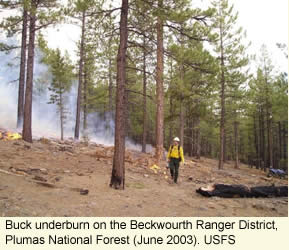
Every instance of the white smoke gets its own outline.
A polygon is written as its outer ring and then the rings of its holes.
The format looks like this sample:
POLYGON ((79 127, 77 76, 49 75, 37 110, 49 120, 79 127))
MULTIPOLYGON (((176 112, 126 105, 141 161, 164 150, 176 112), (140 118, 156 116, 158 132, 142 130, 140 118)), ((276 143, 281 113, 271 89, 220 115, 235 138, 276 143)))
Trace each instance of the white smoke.
MULTIPOLYGON (((51 138, 60 138, 60 122, 57 104, 48 104, 51 93, 49 89, 52 79, 52 75, 47 65, 41 63, 42 53, 36 49, 35 54, 34 79, 32 113, 32 133, 34 139, 42 137, 51 138)), ((0 127, 9 130, 16 130, 17 112, 18 89, 19 67, 19 63, 12 65, 8 63, 20 61, 19 56, 19 50, 14 50, 11 54, 7 54, 0 52, 0 127)), ((105 145, 114 145, 114 131, 115 127, 113 115, 108 113, 103 118, 98 112, 87 114, 87 134, 89 141, 105 145)), ((65 139, 74 137, 75 118, 77 94, 77 81, 75 80, 70 90, 66 95, 66 117, 64 127, 64 135, 65 139)), ((131 149, 141 151, 141 145, 135 143, 127 137, 126 142, 126 146, 131 149)), ((153 150, 151 145, 147 145, 147 153, 153 150)), ((81 123, 80 130, 80 136, 83 137, 83 128, 81 123)))

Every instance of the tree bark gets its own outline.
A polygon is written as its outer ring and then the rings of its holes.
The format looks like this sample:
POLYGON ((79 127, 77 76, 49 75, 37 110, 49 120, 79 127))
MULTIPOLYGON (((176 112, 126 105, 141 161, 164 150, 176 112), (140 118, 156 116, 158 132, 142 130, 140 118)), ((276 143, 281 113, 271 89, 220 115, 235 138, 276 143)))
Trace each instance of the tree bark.
MULTIPOLYGON (((173 137, 172 139, 173 133, 173 121, 170 121, 169 128, 169 136, 168 145, 170 145, 172 141, 173 137)), ((169 107, 170 113, 172 116, 173 112, 173 100, 172 95, 170 95, 169 100, 169 107)))
POLYGON ((185 110, 184 110, 185 108, 183 104, 183 97, 181 97, 180 104, 180 146, 183 147, 184 145, 184 133, 185 117, 185 110))
MULTIPOLYGON (((112 63, 111 52, 109 52, 109 63, 108 67, 109 66, 108 70, 109 84, 109 111, 110 115, 112 115, 113 107, 113 86, 112 69, 112 63)), ((111 48, 111 43, 112 37, 110 37, 109 42, 109 48, 111 48)))
POLYGON ((283 150, 284 148, 283 155, 283 159, 288 159, 288 127, 287 122, 286 120, 283 124, 283 139, 284 137, 283 143, 284 141, 283 150))
POLYGON ((144 45, 143 54, 143 126, 142 145, 142 152, 144 153, 146 152, 146 148, 147 128, 147 99, 146 94, 147 88, 146 69, 146 39, 144 35, 143 40, 143 47, 144 45))
POLYGON ((87 12, 83 11, 82 16, 82 32, 81 37, 80 52, 79 71, 79 76, 78 74, 79 79, 78 88, 77 101, 76 118, 75 129, 74 138, 78 140, 79 139, 80 121, 81 100, 82 98, 82 87, 83 73, 84 49, 85 39, 85 35, 86 17, 86 13, 87 12))
POLYGON ((260 163, 262 170, 266 171, 266 152, 265 141, 264 122, 264 118, 263 109, 261 106, 260 108, 259 124, 260 130, 260 155, 261 161, 260 163))
POLYGON ((194 157, 195 155, 195 149, 194 151, 195 147, 195 134, 194 121, 194 117, 192 114, 191 121, 191 136, 192 134, 191 139, 191 150, 190 148, 191 152, 191 156, 194 157))
MULTIPOLYGON (((259 150, 260 152, 259 145, 259 139, 257 125, 257 119, 256 115, 253 116, 254 132, 254 139, 256 154, 255 161, 256 159, 256 168, 259 169, 260 167, 260 154, 259 150)), ((253 155, 252 153, 250 154, 251 160, 253 160, 253 155)))
POLYGON ((273 140, 272 135, 273 137, 272 132, 272 120, 271 115, 269 111, 267 111, 267 132, 268 148, 268 164, 271 169, 273 166, 273 140))
POLYGON ((226 129, 227 131, 227 129, 224 123, 224 139, 223 152, 223 156, 224 162, 225 164, 228 160, 227 144, 227 139, 228 137, 226 129))
POLYGON ((63 102, 62 91, 63 91, 61 88, 60 93, 60 101, 59 105, 60 117, 61 133, 61 140, 65 139, 64 138, 64 111, 63 102))
MULTIPOLYGON (((184 134, 185 116, 184 98, 183 92, 182 94, 181 92, 180 107, 180 144, 183 148, 184 144, 184 134)), ((182 63, 181 61, 180 70, 180 80, 182 88, 184 87, 184 67, 183 62, 182 63)), ((183 49, 183 42, 181 42, 182 46, 183 49)), ((182 57, 182 62, 183 60, 183 58, 182 57)))
POLYGON ((111 177, 110 186, 116 189, 124 189, 125 181, 125 167, 124 163, 125 157, 125 128, 126 120, 125 122, 126 102, 125 98, 126 94, 125 92, 126 77, 126 55, 128 35, 127 25, 128 13, 128 0, 122 0, 122 5, 120 23, 120 41, 117 58, 117 83, 116 104, 115 127, 115 145, 113 163, 112 173, 111 177))
MULTIPOLYGON (((155 155, 156 163, 159 164, 162 158, 163 154, 163 132, 164 114, 163 105, 164 101, 163 78, 164 62, 163 55, 164 57, 163 38, 163 21, 161 16, 157 16, 157 60, 156 79, 156 83, 157 87, 156 91, 157 95, 157 101, 156 124, 156 151, 155 155)), ((158 8, 163 8, 163 0, 158 0, 158 8)))
POLYGON ((83 137, 86 139, 88 139, 87 128, 87 97, 88 91, 87 93, 88 83, 88 75, 86 61, 84 64, 84 73, 83 90, 83 137))
POLYGON ((271 104, 269 101, 269 83, 267 78, 267 74, 266 67, 265 65, 265 77, 266 95, 266 113, 267 131, 267 141, 268 145, 267 150, 268 148, 267 155, 268 159, 265 158, 266 161, 267 159, 267 165, 270 168, 274 167, 273 166, 273 153, 272 136, 271 125, 272 121, 271 110, 271 104))
POLYGON ((222 22, 220 22, 219 32, 220 34, 220 50, 221 70, 221 91, 220 95, 221 103, 221 108, 220 131, 220 142, 219 161, 218 168, 221 169, 223 168, 224 164, 224 149, 225 139, 224 141, 225 133, 225 86, 225 81, 224 62, 224 57, 223 34, 223 29, 222 22))
POLYGON ((18 102, 17 123, 17 129, 19 129, 24 126, 23 125, 24 105, 24 96, 25 78, 26 62, 27 36, 28 15, 27 11, 25 5, 23 8, 23 17, 22 30, 21 51, 20 66, 19 81, 18 98, 18 102))
POLYGON ((36 29, 35 31, 36 21, 36 13, 37 5, 35 0, 31 2, 32 8, 30 12, 29 36, 28 56, 27 65, 26 86, 25 95, 24 116, 23 131, 22 135, 24 140, 28 142, 32 143, 32 103, 33 83, 33 79, 34 59, 35 39, 35 35, 36 29))
POLYGON ((234 157, 235 153, 235 149, 233 145, 234 145, 233 141, 232 134, 229 134, 229 145, 231 145, 230 149, 229 147, 229 151, 227 154, 226 150, 226 146, 225 149, 225 157, 223 158, 226 158, 225 163, 226 161, 227 160, 231 161, 229 160, 235 159, 234 157))
POLYGON ((234 135, 235 151, 235 169, 238 169, 239 167, 239 155, 238 140, 238 123, 236 120, 234 123, 234 135))
POLYGON ((192 119, 190 116, 188 119, 188 126, 189 130, 188 128, 189 137, 188 150, 187 148, 188 154, 191 158, 192 156, 192 150, 193 138, 192 123, 192 119))
POLYGON ((200 134, 200 118, 198 115, 196 119, 196 125, 195 123, 196 127, 196 158, 199 159, 201 158, 201 152, 200 137, 201 137, 200 134))
MULTIPOLYGON (((225 82, 224 73, 222 69, 221 86, 221 112, 220 131, 220 148, 219 159, 219 163, 218 168, 221 169, 223 168, 224 164, 224 153, 225 135, 224 127, 225 123, 225 94, 224 96, 225 88, 225 82)), ((221 57, 223 57, 222 55, 221 57)))
POLYGON ((196 120, 194 116, 192 118, 192 156, 195 157, 196 157, 196 150, 197 152, 196 147, 196 120))
MULTIPOLYGON (((169 124, 169 131, 168 146, 171 145, 173 134, 173 119, 171 118, 169 124)), ((171 117, 173 115, 173 97, 172 93, 170 93, 169 98, 169 113, 171 117)), ((173 80, 173 65, 172 60, 169 61, 170 73, 170 85, 172 84, 173 80)))
POLYGON ((278 134, 279 148, 278 153, 279 151, 279 158, 280 158, 279 160, 283 159, 283 155, 282 144, 283 146, 282 140, 282 136, 281 123, 282 122, 278 121, 278 134))

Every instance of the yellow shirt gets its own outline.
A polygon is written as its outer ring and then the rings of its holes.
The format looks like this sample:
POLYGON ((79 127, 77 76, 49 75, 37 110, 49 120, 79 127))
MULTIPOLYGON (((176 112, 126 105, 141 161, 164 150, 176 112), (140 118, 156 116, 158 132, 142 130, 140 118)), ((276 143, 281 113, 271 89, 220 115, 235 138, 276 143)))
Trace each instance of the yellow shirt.
POLYGON ((167 157, 168 159, 171 158, 181 158, 181 162, 184 163, 184 160, 183 149, 180 145, 180 151, 178 148, 179 147, 178 145, 176 146, 174 145, 172 146, 171 145, 168 151, 167 157), (172 149, 170 148, 172 147, 172 149))

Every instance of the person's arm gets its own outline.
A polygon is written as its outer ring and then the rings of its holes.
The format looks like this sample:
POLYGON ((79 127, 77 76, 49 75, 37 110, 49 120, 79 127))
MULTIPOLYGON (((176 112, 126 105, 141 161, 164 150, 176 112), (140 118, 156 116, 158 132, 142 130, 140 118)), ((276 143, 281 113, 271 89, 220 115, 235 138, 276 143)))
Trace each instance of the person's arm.
POLYGON ((183 149, 184 148, 180 147, 180 152, 181 162, 184 163, 184 158, 183 149))

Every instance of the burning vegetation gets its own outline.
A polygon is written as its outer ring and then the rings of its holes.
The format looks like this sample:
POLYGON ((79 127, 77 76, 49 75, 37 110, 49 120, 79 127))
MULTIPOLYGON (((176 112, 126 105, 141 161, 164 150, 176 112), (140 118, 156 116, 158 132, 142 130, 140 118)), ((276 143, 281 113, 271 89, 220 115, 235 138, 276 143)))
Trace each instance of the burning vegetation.
POLYGON ((22 139, 22 135, 16 132, 9 131, 2 129, 0 129, 0 140, 6 141, 11 140, 15 140, 22 139))

